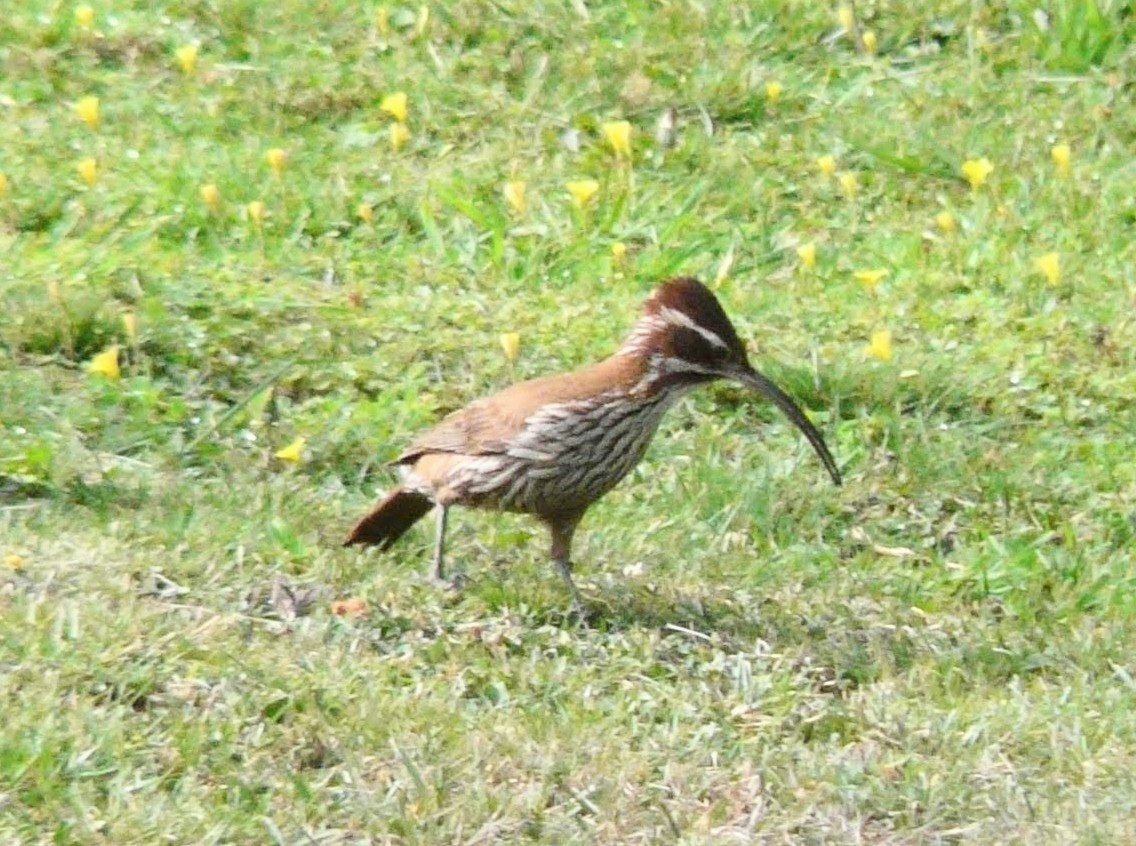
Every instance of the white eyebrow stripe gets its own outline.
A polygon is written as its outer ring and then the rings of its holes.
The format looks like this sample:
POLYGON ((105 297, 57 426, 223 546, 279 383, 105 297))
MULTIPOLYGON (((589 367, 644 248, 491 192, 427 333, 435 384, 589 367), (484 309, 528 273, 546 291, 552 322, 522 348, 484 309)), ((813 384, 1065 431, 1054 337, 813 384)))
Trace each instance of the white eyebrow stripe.
POLYGON ((670 324, 690 329, 696 332, 713 345, 722 349, 728 349, 728 345, 714 332, 698 324, 683 312, 669 307, 664 307, 659 310, 659 315, 670 324))

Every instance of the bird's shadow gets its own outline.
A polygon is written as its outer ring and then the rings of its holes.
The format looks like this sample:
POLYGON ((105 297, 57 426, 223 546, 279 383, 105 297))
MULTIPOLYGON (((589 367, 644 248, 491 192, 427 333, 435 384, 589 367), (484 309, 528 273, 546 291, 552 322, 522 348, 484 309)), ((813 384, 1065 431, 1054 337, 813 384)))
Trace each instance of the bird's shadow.
POLYGON ((653 588, 627 586, 615 596, 598 591, 585 592, 583 617, 566 604, 554 604, 530 609, 530 620, 533 624, 585 629, 601 632, 620 632, 649 629, 733 648, 750 648, 758 640, 780 640, 801 622, 788 617, 773 603, 743 604, 727 597, 663 592, 653 588))

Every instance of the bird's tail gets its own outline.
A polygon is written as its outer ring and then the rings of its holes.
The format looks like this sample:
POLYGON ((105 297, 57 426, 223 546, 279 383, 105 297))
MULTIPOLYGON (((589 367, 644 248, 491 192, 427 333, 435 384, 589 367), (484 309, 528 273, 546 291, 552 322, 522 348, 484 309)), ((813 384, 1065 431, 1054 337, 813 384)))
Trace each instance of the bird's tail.
POLYGON ((343 546, 358 544, 375 545, 382 549, 386 549, 394 543, 433 507, 433 501, 425 495, 398 487, 382 499, 374 509, 357 523, 343 546))

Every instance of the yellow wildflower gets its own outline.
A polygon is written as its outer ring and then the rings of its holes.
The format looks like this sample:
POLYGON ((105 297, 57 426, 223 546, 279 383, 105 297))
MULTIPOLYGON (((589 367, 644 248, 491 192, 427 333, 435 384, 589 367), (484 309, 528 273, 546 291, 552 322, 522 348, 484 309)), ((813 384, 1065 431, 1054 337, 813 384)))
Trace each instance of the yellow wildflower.
POLYGON ((291 443, 274 453, 275 457, 281 460, 295 463, 301 460, 306 441, 305 437, 300 436, 295 439, 291 443))
POLYGON ((1060 257, 1057 252, 1048 252, 1038 257, 1034 263, 1035 267, 1047 280, 1051 284, 1055 284, 1059 281, 1061 276, 1060 257))
POLYGON ((417 16, 414 33, 416 38, 420 38, 426 31, 430 17, 430 11, 427 5, 423 4, 420 8, 417 16))
POLYGON ((882 361, 890 361, 892 357, 892 335, 891 331, 886 329, 873 332, 870 337, 870 341, 867 347, 867 353, 872 357, 882 361))
POLYGON ((391 123, 389 134, 391 149, 396 152, 400 151, 411 138, 411 134, 405 124, 400 122, 391 123))
POLYGON ((94 8, 86 4, 81 4, 74 9, 74 19, 81 27, 89 29, 93 26, 95 15, 94 8))
POLYGON ((499 343, 508 362, 512 363, 516 361, 519 353, 520 334, 515 332, 509 332, 501 335, 499 339, 499 343))
POLYGON ((936 226, 945 234, 953 234, 957 228, 957 223, 954 217, 949 211, 943 210, 938 213, 935 218, 936 226))
POLYGON ((199 193, 201 199, 210 211, 216 211, 220 204, 221 196, 218 188, 213 182, 200 186, 199 193))
POLYGON ((273 172, 278 175, 282 173, 287 157, 287 152, 281 148, 271 148, 265 152, 265 161, 273 172))
POLYGON ((854 25, 854 13, 850 5, 843 4, 838 7, 837 12, 838 20, 842 28, 847 32, 852 32, 854 25))
POLYGON ((78 162, 77 167, 77 172, 81 181, 90 186, 94 186, 98 180, 98 169, 96 160, 92 157, 86 157, 78 162))
POLYGON ((360 203, 356 209, 356 216, 365 223, 372 223, 374 216, 374 211, 372 206, 367 203, 360 203))
POLYGON ((622 263, 626 258, 627 252, 627 246, 622 242, 615 242, 611 244, 611 253, 616 262, 622 263))
POLYGON ((883 279, 889 275, 888 269, 873 269, 867 270, 855 271, 853 275, 856 280, 862 284, 869 293, 873 293, 883 279))
POLYGON ((525 195, 526 185, 524 181, 518 180, 513 180, 505 183, 503 190, 503 196, 508 205, 518 214, 524 214, 527 208, 525 195))
POLYGON ((766 83, 765 90, 767 100, 772 104, 778 101, 783 91, 783 85, 778 81, 772 80, 766 83))
POLYGON ((869 55, 873 55, 877 52, 878 44, 877 37, 874 32, 875 31, 867 30, 862 33, 861 38, 865 52, 869 55))
POLYGON ((111 379, 118 379, 121 373, 118 361, 119 345, 113 344, 94 356, 88 364, 87 368, 90 373, 104 376, 111 379))
POLYGON ((4 172, 0 170, 0 195, 6 194, 9 189, 9 182, 8 178, 4 172))
POLYGON ((25 561, 23 557, 15 553, 9 553, 5 555, 5 562, 8 567, 14 570, 18 570, 23 568, 25 564, 25 561))
POLYGON ((389 115, 401 124, 406 122, 408 114, 408 98, 406 92, 398 92, 388 95, 383 98, 380 104, 380 110, 389 115))
POLYGON ((814 241, 799 245, 795 250, 803 268, 809 270, 813 270, 816 266, 816 245, 814 241))
POLYGON ((375 26, 380 35, 385 37, 389 35, 390 31, 389 16, 390 11, 388 6, 380 6, 375 13, 375 26))
POLYGON ((175 58, 178 65, 184 75, 188 76, 192 75, 195 71, 198 53, 198 46, 195 44, 188 44, 178 48, 175 52, 175 58))
POLYGON ((1059 175, 1064 176, 1068 176, 1071 168, 1071 149, 1069 144, 1065 143, 1055 144, 1051 149, 1051 157, 1054 164, 1059 175))
POLYGON ((78 100, 75 105, 75 111, 83 122, 93 129, 97 129, 99 124, 99 98, 94 96, 87 96, 78 100))
POLYGON ((973 189, 979 188, 986 182, 989 175, 993 172, 994 168, 993 164, 987 158, 983 157, 978 159, 969 159, 963 162, 961 169, 963 175, 973 189))
POLYGON ((836 161, 834 156, 828 154, 819 157, 816 161, 817 167, 824 176, 828 177, 832 177, 836 170, 836 161))
POLYGON ((855 173, 849 171, 845 171, 839 175, 839 181, 846 198, 850 199, 854 199, 857 193, 858 187, 858 181, 855 173))
POLYGON ((574 202, 579 208, 585 207, 599 190, 599 184, 594 180, 587 179, 566 182, 566 187, 574 202))
POLYGON ((266 208, 264 202, 257 200, 247 203, 246 211, 249 219, 255 226, 259 228, 263 221, 266 213, 266 208))
POLYGON ((631 158, 631 124, 625 120, 604 123, 601 128, 604 137, 613 149, 617 156, 624 158, 631 158))

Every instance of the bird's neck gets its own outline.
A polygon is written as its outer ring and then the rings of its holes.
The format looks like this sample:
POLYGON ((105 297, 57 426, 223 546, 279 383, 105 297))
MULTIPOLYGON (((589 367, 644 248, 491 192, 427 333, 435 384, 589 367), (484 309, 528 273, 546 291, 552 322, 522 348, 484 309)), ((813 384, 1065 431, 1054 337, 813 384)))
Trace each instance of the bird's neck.
POLYGON ((629 394, 648 396, 661 392, 672 394, 676 398, 703 384, 713 381, 715 377, 692 370, 681 361, 666 353, 666 346, 662 341, 670 327, 663 319, 655 315, 645 315, 638 320, 625 340, 608 361, 613 363, 618 362, 621 369, 628 375, 626 383, 629 394))

